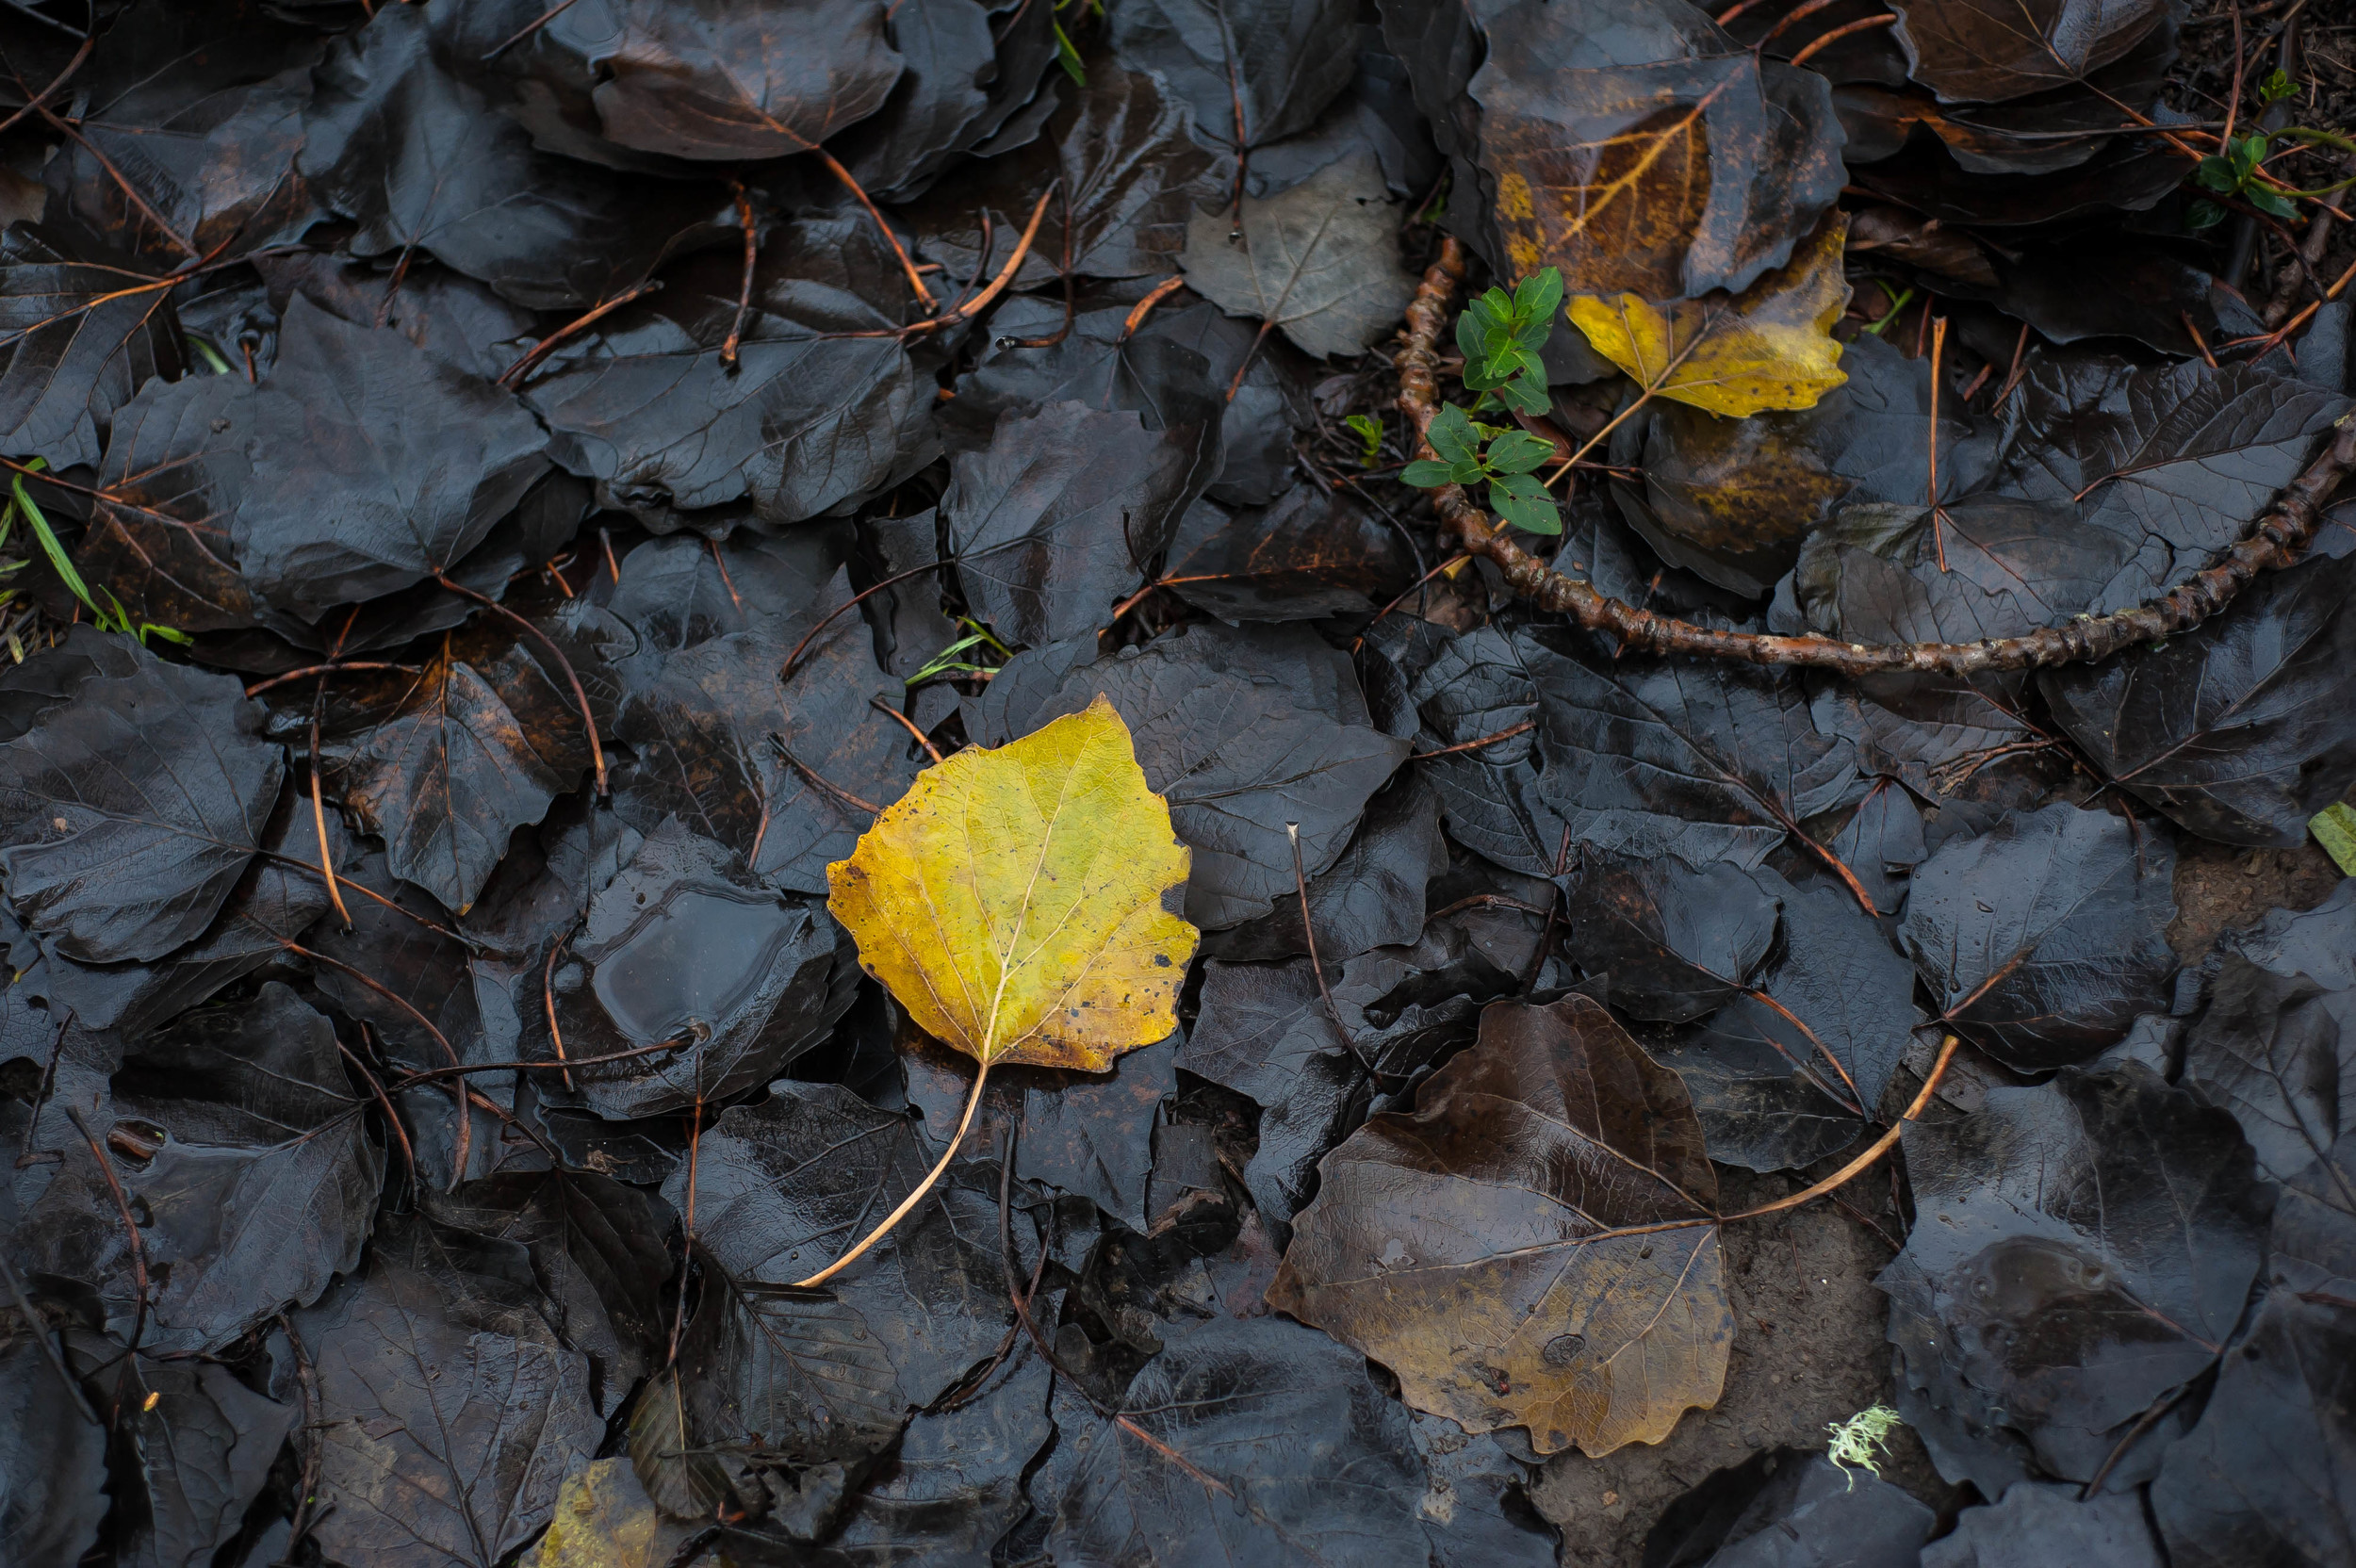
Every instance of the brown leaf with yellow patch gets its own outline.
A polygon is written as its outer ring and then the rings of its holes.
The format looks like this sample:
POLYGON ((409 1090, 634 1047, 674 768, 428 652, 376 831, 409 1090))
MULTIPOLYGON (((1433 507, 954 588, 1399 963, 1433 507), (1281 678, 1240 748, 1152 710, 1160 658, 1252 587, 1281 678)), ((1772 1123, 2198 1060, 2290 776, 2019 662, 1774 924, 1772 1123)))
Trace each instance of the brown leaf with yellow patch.
POLYGON ((1851 296, 1842 268, 1846 216, 1836 213, 1826 220, 1787 266, 1763 276, 1738 296, 1716 295, 1661 306, 1627 292, 1609 299, 1572 298, 1567 314, 1595 349, 1655 395, 1737 418, 1767 410, 1805 410, 1848 379, 1838 367, 1841 347, 1829 332, 1851 296))
POLYGON ((1389 1366, 1409 1403, 1479 1432, 1519 1424, 1542 1454, 1576 1446, 1591 1456, 1665 1437, 1687 1407, 1713 1405, 1722 1389, 1733 1329, 1703 1133, 1679 1078, 1646 1055, 1597 1003, 1575 993, 1546 1007, 1502 1001, 1482 1011, 1479 1041, 1425 1083, 1413 1114, 1377 1115, 1321 1163, 1319 1195, 1301 1215, 1268 1301, 1389 1366))
POLYGON ((1480 163, 1495 188, 1494 216, 1511 270, 1519 276, 1557 265, 1571 294, 1633 293, 1659 302, 1742 288, 1783 261, 1841 191, 1842 137, 1824 78, 1754 55, 1691 6, 1641 4, 1598 8, 1562 5, 1510 8, 1490 25, 1487 61, 1469 85, 1481 111, 1480 163))

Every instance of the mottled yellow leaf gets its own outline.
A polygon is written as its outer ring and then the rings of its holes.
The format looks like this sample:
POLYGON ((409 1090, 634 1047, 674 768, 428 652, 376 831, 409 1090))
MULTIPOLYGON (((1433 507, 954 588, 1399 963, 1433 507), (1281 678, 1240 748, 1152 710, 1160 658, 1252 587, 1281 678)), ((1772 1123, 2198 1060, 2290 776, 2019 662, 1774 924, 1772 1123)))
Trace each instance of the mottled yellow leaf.
POLYGON ((1788 266, 1764 275, 1739 295, 1713 294, 1658 306, 1634 294, 1572 298, 1566 312, 1595 350, 1656 394, 1725 416, 1742 416, 1766 410, 1805 410, 1848 379, 1838 366, 1841 346, 1829 333, 1851 296, 1841 267, 1847 218, 1836 212, 1800 244, 1788 266))
POLYGON ((1198 934, 1180 915, 1190 853, 1174 836, 1167 802, 1150 790, 1121 716, 1100 695, 1092 706, 996 750, 964 750, 922 776, 905 797, 880 814, 848 859, 829 866, 830 910, 857 940, 863 968, 883 982, 925 1032, 985 1063, 1006 1062, 1104 1071, 1120 1054, 1167 1037, 1175 1028, 1174 1002, 1198 934))
MULTIPOLYGON (((564 1481, 546 1533, 521 1559, 517 1568, 664 1568, 695 1529, 664 1519, 648 1497, 627 1457, 597 1460, 564 1481)), ((714 1546, 697 1560, 711 1568, 728 1568, 732 1560, 723 1547, 714 1546)))

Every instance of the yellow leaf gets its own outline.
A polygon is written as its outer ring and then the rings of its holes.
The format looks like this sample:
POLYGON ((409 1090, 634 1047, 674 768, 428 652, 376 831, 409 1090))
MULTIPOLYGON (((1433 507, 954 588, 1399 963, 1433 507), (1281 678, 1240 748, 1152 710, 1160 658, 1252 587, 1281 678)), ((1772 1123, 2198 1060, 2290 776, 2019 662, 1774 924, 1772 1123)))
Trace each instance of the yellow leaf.
POLYGON ((1176 1027, 1174 1004, 1198 933, 1178 913, 1188 874, 1189 851, 1175 838, 1167 803, 1150 789, 1121 717, 1101 694, 1091 706, 997 750, 964 750, 929 771, 860 838, 850 858, 829 866, 830 910, 857 940, 863 968, 885 983, 922 1029, 986 1065, 1003 1061, 1103 1072, 1119 1054, 1166 1038, 1176 1027))
MULTIPOLYGON (((663 1518, 646 1494, 628 1458, 597 1460, 563 1482, 547 1531, 520 1560, 517 1568, 664 1568, 694 1530, 663 1518)), ((731 1560, 724 1549, 707 1547, 707 1555, 698 1560, 712 1568, 728 1568, 731 1560)))
POLYGON ((1635 294, 1572 298, 1566 311, 1595 350, 1657 395, 1688 403, 1716 415, 1742 416, 1766 410, 1808 409, 1847 378, 1838 367, 1841 345, 1829 333, 1851 295, 1841 268, 1847 216, 1836 212, 1800 244, 1788 266, 1764 275, 1738 296, 1717 293, 1660 307, 1635 294))

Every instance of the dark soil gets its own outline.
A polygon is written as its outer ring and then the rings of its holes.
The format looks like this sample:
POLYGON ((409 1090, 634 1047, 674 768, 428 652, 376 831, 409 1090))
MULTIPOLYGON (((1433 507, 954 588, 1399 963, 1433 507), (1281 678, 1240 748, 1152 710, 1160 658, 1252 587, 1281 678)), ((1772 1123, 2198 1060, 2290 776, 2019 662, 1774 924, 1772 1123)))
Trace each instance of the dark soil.
MULTIPOLYGON (((1737 1331, 1723 1396, 1713 1410, 1690 1413, 1658 1446, 1631 1446, 1597 1460, 1566 1453, 1546 1464, 1533 1500, 1562 1529, 1564 1568, 1631 1568, 1642 1559, 1645 1537, 1670 1502, 1711 1473, 1776 1445, 1821 1449, 1827 1426, 1888 1397, 1890 1356, 1883 1338, 1886 1304, 1871 1282, 1893 1253, 1899 1221, 1890 1206, 1887 1182, 1852 1183, 1841 1207, 1821 1202, 1726 1230, 1724 1236, 1737 1331)), ((1940 1511, 1957 1490, 1940 1480, 1914 1434, 1902 1428, 1892 1437, 1882 1475, 1940 1511)), ((1802 1184, 1793 1178, 1722 1170, 1721 1201, 1737 1208, 1773 1200, 1802 1184)))

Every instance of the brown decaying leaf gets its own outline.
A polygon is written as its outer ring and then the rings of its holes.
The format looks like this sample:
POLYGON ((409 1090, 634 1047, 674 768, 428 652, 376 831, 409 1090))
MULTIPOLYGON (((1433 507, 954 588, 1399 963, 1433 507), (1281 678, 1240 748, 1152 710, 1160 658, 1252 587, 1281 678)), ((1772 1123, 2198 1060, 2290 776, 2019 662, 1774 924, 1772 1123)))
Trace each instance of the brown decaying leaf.
POLYGON ((1666 1436, 1687 1407, 1714 1404, 1723 1384, 1733 1329, 1717 1226, 1709 1220, 1717 1191, 1699 1125, 1678 1077, 1648 1057, 1596 1002, 1576 993, 1546 1007, 1504 1001, 1483 1010, 1479 1042, 1426 1083, 1414 1113, 1378 1115, 1322 1162, 1320 1195, 1295 1219, 1295 1238, 1268 1297, 1269 1303, 1360 1348, 1397 1374, 1408 1402, 1480 1431, 1522 1424, 1542 1454, 1575 1446, 1592 1456, 1666 1436), (1621 1236, 1608 1232, 1666 1223, 1677 1227, 1621 1236))

